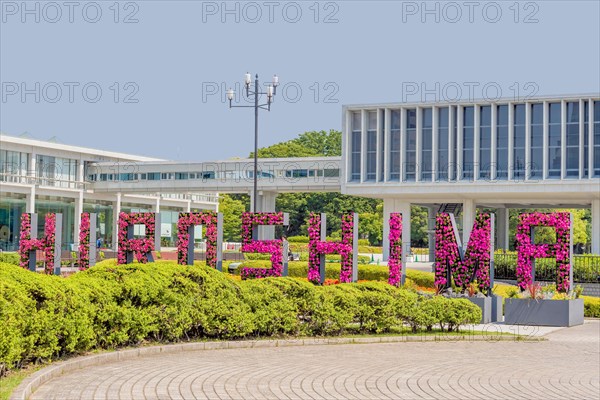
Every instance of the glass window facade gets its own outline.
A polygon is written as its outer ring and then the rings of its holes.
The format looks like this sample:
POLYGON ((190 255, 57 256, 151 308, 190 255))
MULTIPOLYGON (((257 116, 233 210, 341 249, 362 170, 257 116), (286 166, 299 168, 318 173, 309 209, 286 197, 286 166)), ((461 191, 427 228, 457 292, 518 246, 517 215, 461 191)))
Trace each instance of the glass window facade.
POLYGON ((96 237, 101 240, 102 243, 101 248, 111 248, 114 239, 113 222, 115 217, 113 211, 113 204, 110 202, 97 200, 92 203, 84 202, 83 208, 84 212, 95 213, 97 214, 96 237))
POLYGON ((385 150, 386 152, 385 145, 385 110, 380 110, 379 118, 380 122, 380 126, 379 131, 380 129, 379 142, 379 154, 380 158, 379 163, 379 181, 384 181, 385 175, 385 150))
POLYGON ((491 179, 491 146, 492 142, 491 131, 491 106, 481 106, 480 109, 479 147, 480 145, 479 156, 479 178, 484 179, 491 179))
POLYGON ((369 111, 368 114, 367 137, 366 172, 366 181, 375 181, 377 172, 377 111, 369 111))
POLYGON ((543 136, 544 132, 543 125, 543 104, 541 103, 531 105, 531 114, 530 141, 531 145, 530 154, 530 179, 542 179, 543 177, 542 173, 543 167, 543 136))
POLYGON ((433 110, 430 108, 426 108, 422 110, 422 134, 421 157, 421 180, 426 181, 431 181, 433 174, 433 157, 432 153, 433 147, 433 136, 432 138, 433 130, 433 110))
POLYGON ((437 179, 441 181, 446 181, 448 178, 448 165, 449 161, 448 154, 449 149, 448 145, 449 125, 449 107, 438 108, 438 127, 437 138, 438 148, 437 171, 437 179))
POLYGON ((525 161, 526 139, 526 117, 525 104, 520 104, 513 106, 513 179, 518 180, 524 179, 525 175, 525 161))
POLYGON ((496 149, 496 178, 502 180, 506 180, 508 177, 508 124, 508 105, 499 105, 497 108, 497 126, 496 149))
POLYGON ((595 101, 594 104, 593 116, 594 118, 593 128, 594 152, 594 177, 600 177, 600 101, 595 101))
POLYGON ((583 150, 584 156, 583 170, 582 177, 586 178, 590 176, 589 173, 589 113, 590 109, 588 101, 584 101, 584 113, 583 130, 584 146, 583 150))
POLYGON ((453 157, 453 161, 449 167, 449 171, 454 171, 451 175, 451 180, 455 180, 460 179, 460 175, 458 175, 459 171, 459 167, 457 158, 458 152, 457 148, 458 144, 458 107, 451 107, 453 120, 452 139, 452 146, 457 150, 452 150, 453 157))
POLYGON ((24 194, 8 193, 3 190, 0 201, 0 249, 3 251, 17 251, 19 246, 20 224, 20 218, 22 213, 26 212, 26 198, 24 194))
POLYGON ((366 109, 359 112, 352 111, 348 135, 349 181, 394 182, 465 180, 513 180, 576 179, 600 175, 600 150, 593 152, 600 144, 599 100, 553 100, 545 102, 533 100, 503 104, 429 105, 410 106, 391 109, 366 109))
POLYGON ((566 178, 579 178, 579 124, 580 120, 579 115, 579 102, 569 102, 565 105, 567 106, 566 137, 566 178))
POLYGON ((406 156, 404 165, 405 167, 405 181, 414 181, 416 177, 416 130, 417 114, 416 109, 408 109, 406 112, 406 156))
POLYGON ((548 178, 561 178, 561 103, 550 103, 548 106, 549 119, 548 134, 548 178))
POLYGON ((45 215, 48 213, 58 213, 62 214, 62 250, 71 250, 70 245, 75 242, 73 238, 75 221, 75 210, 74 199, 60 197, 46 196, 39 196, 36 198, 35 211, 38 215, 38 238, 43 235, 45 223, 45 215))
POLYGON ((77 181, 77 176, 78 164, 77 160, 43 155, 38 155, 36 161, 37 176, 41 185, 64 187, 66 188, 73 187, 73 183, 77 181))
POLYGON ((400 162, 401 136, 401 111, 397 110, 393 110, 391 113, 390 140, 389 167, 390 172, 389 179, 391 181, 400 181, 400 162))
POLYGON ((0 182, 12 182, 17 183, 21 182, 21 177, 27 175, 28 170, 29 154, 27 153, 14 151, 0 150, 0 182))
POLYGON ((361 112, 353 112, 352 115, 352 125, 351 148, 351 170, 350 181, 360 181, 361 169, 361 141, 362 137, 361 132, 361 112))
MULTIPOLYGON (((463 108, 463 149, 462 172, 462 179, 473 179, 474 161, 474 107, 470 106, 463 108)), ((458 176, 460 176, 459 172, 458 176)))

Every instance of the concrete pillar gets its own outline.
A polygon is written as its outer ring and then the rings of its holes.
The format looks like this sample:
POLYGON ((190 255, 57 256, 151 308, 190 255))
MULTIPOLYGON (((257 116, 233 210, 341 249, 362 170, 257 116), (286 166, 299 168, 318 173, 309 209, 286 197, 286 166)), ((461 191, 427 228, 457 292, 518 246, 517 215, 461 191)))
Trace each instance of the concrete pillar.
POLYGON ((496 211, 496 215, 495 220, 497 228, 497 235, 496 248, 499 249, 509 250, 509 209, 505 208, 497 208, 496 211))
POLYGON ((29 163, 28 167, 29 171, 28 170, 28 175, 34 179, 28 183, 35 184, 35 178, 37 174, 36 167, 36 160, 37 154, 33 152, 32 152, 28 161, 29 163))
POLYGON ((403 256, 410 254, 411 226, 410 220, 411 216, 410 209, 411 203, 403 202, 399 200, 386 198, 384 199, 383 214, 383 260, 386 261, 389 259, 389 222, 390 214, 394 212, 398 212, 402 213, 402 244, 403 256))
POLYGON ((429 258, 429 262, 433 262, 435 259, 435 221, 437 210, 435 207, 428 207, 428 230, 429 258))
POLYGON ((119 223, 118 225, 119 219, 119 215, 121 211, 121 201, 122 197, 121 193, 117 193, 115 202, 113 202, 114 206, 113 207, 114 212, 113 217, 113 226, 112 233, 113 231, 112 245, 114 250, 117 251, 118 249, 118 243, 119 223))
MULTIPOLYGON (((78 198, 75 201, 74 214, 74 234, 73 241, 74 239, 75 248, 78 248, 79 242, 80 229, 81 219, 81 215, 83 212, 83 190, 80 190, 78 198)), ((95 243, 92 244, 95 246, 95 243)))
MULTIPOLYGON (((258 191, 257 208, 257 212, 275 212, 275 206, 277 194, 276 192, 258 191)), ((274 239, 275 233, 275 226, 258 226, 258 240, 270 240, 274 239)), ((254 197, 251 192, 251 210, 255 209, 254 208, 254 197)))
POLYGON ((30 193, 26 195, 26 212, 29 213, 35 213, 35 205, 36 187, 34 184, 30 189, 30 193))
POLYGON ((475 201, 471 199, 463 201, 462 221, 463 223, 463 236, 462 240, 463 246, 467 245, 473 226, 475 219, 476 208, 475 201))
POLYGON ((600 199, 595 199, 597 200, 592 200, 591 209, 591 213, 592 225, 591 234, 592 238, 591 242, 592 244, 591 249, 591 253, 594 254, 600 255, 600 199))
MULTIPOLYGON (((73 239, 76 251, 78 250, 80 230, 81 219, 81 215, 83 212, 83 205, 84 201, 83 196, 83 192, 85 189, 84 183, 85 179, 85 175, 84 162, 80 160, 78 164, 78 167, 76 179, 76 188, 79 190, 78 197, 75 201, 74 214, 74 235, 73 239)), ((95 242, 91 244, 95 248, 96 243, 95 242)))
POLYGON ((84 189, 83 184, 83 183, 85 180, 84 171, 85 173, 84 166, 84 162, 82 161, 80 161, 78 165, 77 180, 78 183, 81 184, 81 189, 84 189))
POLYGON ((160 202, 161 198, 159 197, 158 196, 155 200, 155 203, 153 207, 153 212, 158 213, 160 212, 160 202))

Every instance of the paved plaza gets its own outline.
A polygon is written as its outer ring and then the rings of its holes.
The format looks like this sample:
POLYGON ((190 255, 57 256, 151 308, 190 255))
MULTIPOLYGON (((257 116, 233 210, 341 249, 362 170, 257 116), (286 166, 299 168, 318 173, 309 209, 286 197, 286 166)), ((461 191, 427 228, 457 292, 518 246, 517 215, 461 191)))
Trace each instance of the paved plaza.
POLYGON ((600 399, 600 320, 589 320, 582 326, 557 330, 546 335, 547 341, 527 342, 513 340, 494 342, 486 341, 420 342, 276 347, 195 351, 183 353, 153 355, 76 370, 49 381, 32 394, 32 399, 323 399, 600 399))

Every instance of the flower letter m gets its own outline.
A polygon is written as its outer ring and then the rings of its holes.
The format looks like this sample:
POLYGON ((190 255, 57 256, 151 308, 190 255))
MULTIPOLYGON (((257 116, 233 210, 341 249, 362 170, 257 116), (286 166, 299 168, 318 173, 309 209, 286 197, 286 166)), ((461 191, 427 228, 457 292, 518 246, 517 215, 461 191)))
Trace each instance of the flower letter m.
POLYGON ((494 231, 494 215, 485 213, 477 215, 473 228, 471 232, 464 256, 462 252, 461 243, 453 214, 441 213, 436 216, 435 245, 435 287, 450 287, 452 277, 457 287, 463 290, 473 281, 477 280, 480 290, 491 295, 493 277, 490 273, 493 261, 494 245, 492 232, 494 231))

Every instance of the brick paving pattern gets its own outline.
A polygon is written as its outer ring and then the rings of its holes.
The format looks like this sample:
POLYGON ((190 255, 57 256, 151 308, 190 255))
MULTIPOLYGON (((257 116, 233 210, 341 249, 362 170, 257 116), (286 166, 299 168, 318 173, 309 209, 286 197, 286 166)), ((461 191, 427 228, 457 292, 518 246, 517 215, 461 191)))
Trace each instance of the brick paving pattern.
POLYGON ((32 395, 30 399, 136 399, 416 399, 600 399, 600 320, 588 321, 582 326, 559 330, 548 335, 548 341, 536 342, 509 341, 489 342, 481 341, 425 342, 279 347, 215 350, 155 355, 90 367, 65 374, 44 384, 32 395))

